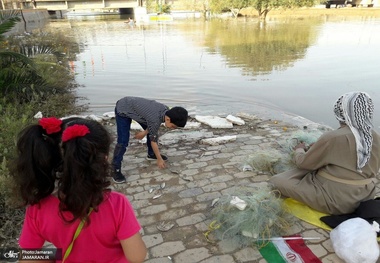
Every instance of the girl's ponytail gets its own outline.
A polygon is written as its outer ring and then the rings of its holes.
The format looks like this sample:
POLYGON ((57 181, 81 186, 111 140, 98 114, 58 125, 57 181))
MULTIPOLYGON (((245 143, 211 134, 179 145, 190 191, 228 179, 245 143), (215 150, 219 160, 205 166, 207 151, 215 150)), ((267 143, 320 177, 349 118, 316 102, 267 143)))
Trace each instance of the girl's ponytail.
POLYGON ((17 143, 18 158, 15 159, 13 170, 13 175, 24 205, 32 205, 37 203, 42 199, 51 194, 54 190, 56 177, 55 174, 62 160, 59 144, 59 133, 61 130, 62 121, 53 117, 51 118, 42 118, 38 124, 31 125, 26 127, 19 133, 17 143))
POLYGON ((96 210, 97 206, 103 201, 103 196, 104 192, 110 184, 107 178, 109 172, 107 157, 111 140, 107 131, 101 124, 91 120, 82 119, 68 124, 62 135, 63 163, 63 173, 59 183, 58 192, 58 196, 61 202, 60 207, 60 211, 69 211, 73 214, 73 218, 65 218, 61 212, 61 215, 65 221, 72 222, 78 218, 82 219, 86 217, 88 211, 91 207, 96 210))

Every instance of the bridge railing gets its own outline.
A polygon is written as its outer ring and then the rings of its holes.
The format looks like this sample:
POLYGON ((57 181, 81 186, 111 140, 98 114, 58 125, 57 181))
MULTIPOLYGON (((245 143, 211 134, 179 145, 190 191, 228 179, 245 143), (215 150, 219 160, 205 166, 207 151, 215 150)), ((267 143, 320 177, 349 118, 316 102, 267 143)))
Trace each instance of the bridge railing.
POLYGON ((79 0, 24 0, 13 2, 10 0, 3 0, 9 9, 18 9, 31 8, 46 9, 50 11, 67 10, 80 10, 103 9, 110 9, 129 8, 133 8, 137 7, 142 4, 142 0, 85 0, 87 1, 79 0))

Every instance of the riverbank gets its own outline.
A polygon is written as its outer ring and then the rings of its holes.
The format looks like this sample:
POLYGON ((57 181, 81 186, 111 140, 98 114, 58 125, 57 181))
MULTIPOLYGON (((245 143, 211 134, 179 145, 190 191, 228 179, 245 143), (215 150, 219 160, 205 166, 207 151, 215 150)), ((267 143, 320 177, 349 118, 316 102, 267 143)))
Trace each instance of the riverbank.
MULTIPOLYGON (((144 145, 134 140, 126 155, 127 162, 123 168, 129 176, 127 185, 115 185, 114 188, 123 192, 130 197, 133 204, 143 225, 144 237, 149 247, 149 262, 229 262, 264 262, 256 250, 252 249, 239 249, 226 242, 219 242, 215 244, 210 244, 204 240, 203 234, 211 219, 210 214, 210 204, 214 197, 226 194, 238 187, 247 185, 253 187, 264 184, 269 176, 247 171, 242 173, 240 164, 246 158, 249 153, 259 149, 269 149, 277 147, 275 142, 293 130, 292 125, 284 125, 282 119, 266 119, 256 118, 251 121, 247 120, 247 125, 230 129, 214 129, 204 126, 192 131, 195 134, 202 131, 215 135, 237 135, 236 141, 214 146, 204 145, 196 138, 189 140, 182 139, 169 145, 163 146, 163 152, 170 156, 169 169, 163 170, 158 170, 155 165, 146 161, 144 145), (156 187, 162 182, 166 182, 163 195, 155 199, 149 192, 152 186, 156 187), (157 223, 168 220, 175 223, 173 229, 163 232, 157 229, 157 223), (179 169, 171 170, 172 166, 179 169)), ((291 233, 301 233, 310 237, 321 236, 322 238, 314 242, 308 241, 307 245, 312 247, 313 252, 326 262, 339 262, 333 255, 328 238, 329 233, 299 221, 291 233)), ((109 126, 114 131, 115 126, 109 126)), ((298 130, 299 126, 293 129, 298 130)))
MULTIPOLYGON (((310 8, 284 9, 276 9, 272 10, 268 13, 267 18, 286 17, 292 18, 313 17, 323 17, 327 16, 332 17, 336 16, 337 17, 380 17, 380 8, 370 7, 349 7, 351 6, 336 8, 326 8, 322 5, 316 7, 310 8)), ((246 8, 241 11, 241 14, 247 16, 257 16, 257 11, 251 8, 246 8)))
MULTIPOLYGON (((136 139, 131 139, 127 152, 124 157, 122 171, 127 177, 127 184, 112 184, 113 189, 126 195, 132 203, 142 227, 143 238, 148 248, 146 263, 224 263, 243 262, 266 263, 256 247, 237 247, 235 243, 230 240, 216 240, 212 232, 206 238, 205 234, 209 229, 210 224, 214 219, 211 212, 213 201, 218 198, 236 193, 243 189, 250 189, 254 192, 267 186, 267 181, 271 175, 263 172, 243 168, 250 154, 260 151, 283 150, 280 142, 289 139, 294 132, 309 130, 321 127, 302 126, 291 124, 279 119, 263 119, 258 116, 246 114, 238 114, 245 121, 245 125, 235 125, 231 128, 212 128, 206 124, 192 125, 187 129, 172 131, 161 130, 160 148, 162 153, 168 155, 169 159, 167 169, 159 169, 154 162, 147 161, 145 145, 136 139), (218 144, 210 144, 204 139, 227 137, 231 139, 218 144)), ((300 234, 304 237, 313 239, 305 240, 306 244, 323 263, 342 263, 333 250, 328 231, 297 219, 288 230, 288 234, 300 234)), ((110 120, 108 128, 115 135, 114 120, 110 120)), ((191 118, 191 123, 196 123, 195 119, 191 118)))
MULTIPOLYGON (((212 128, 208 125, 199 123, 190 116, 189 125, 183 129, 171 131, 161 128, 160 145, 161 152, 169 157, 166 169, 159 169, 154 162, 146 161, 146 148, 142 142, 132 138, 123 162, 122 172, 127 176, 127 182, 123 184, 111 184, 112 189, 126 195, 131 202, 142 228, 143 239, 148 249, 148 254, 144 263, 267 263, 255 246, 239 247, 229 239, 217 240, 209 226, 214 219, 212 213, 213 204, 218 198, 238 193, 242 189, 254 192, 266 188, 270 174, 252 169, 246 169, 247 160, 250 155, 259 151, 284 150, 281 143, 292 137, 294 133, 301 131, 324 130, 323 126, 301 126, 288 123, 280 119, 264 119, 258 116, 242 113, 237 115, 245 122, 241 126, 236 124, 229 128, 212 128), (212 145, 207 139, 225 137, 233 138, 212 145)), ((295 218, 294 222, 287 231, 287 235, 299 234, 305 238, 305 245, 324 263, 345 263, 334 254, 328 231, 295 218)), ((116 133, 115 120, 109 117, 101 120, 114 137, 116 133)), ((134 130, 139 126, 133 125, 134 130)))

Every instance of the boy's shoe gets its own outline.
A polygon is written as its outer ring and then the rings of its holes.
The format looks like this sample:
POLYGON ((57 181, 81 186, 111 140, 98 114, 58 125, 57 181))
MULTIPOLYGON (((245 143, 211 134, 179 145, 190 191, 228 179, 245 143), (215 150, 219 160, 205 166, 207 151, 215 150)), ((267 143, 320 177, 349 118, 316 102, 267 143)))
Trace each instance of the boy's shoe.
MULTIPOLYGON (((158 159, 156 157, 154 153, 153 155, 149 155, 145 158, 148 160, 149 160, 153 161, 158 159)), ((168 157, 165 155, 161 154, 161 156, 164 161, 168 160, 168 157)))
POLYGON ((113 175, 113 182, 117 183, 118 184, 125 183, 126 181, 126 179, 124 175, 119 171, 121 170, 116 170, 113 175))

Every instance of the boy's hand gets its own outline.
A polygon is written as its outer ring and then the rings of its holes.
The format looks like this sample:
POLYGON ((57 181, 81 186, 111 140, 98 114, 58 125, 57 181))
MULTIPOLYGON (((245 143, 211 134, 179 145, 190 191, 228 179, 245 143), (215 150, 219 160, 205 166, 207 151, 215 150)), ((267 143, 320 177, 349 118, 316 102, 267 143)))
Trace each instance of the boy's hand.
POLYGON ((154 153, 157 158, 157 162, 156 162, 158 167, 161 168, 161 169, 166 167, 166 163, 165 162, 162 158, 159 150, 157 142, 152 141, 151 144, 152 148, 154 153))
POLYGON ((148 133, 147 130, 142 131, 138 132, 135 134, 135 139, 142 140, 147 134, 148 133))
POLYGON ((166 164, 164 160, 162 159, 158 159, 157 162, 157 166, 162 169, 166 167, 166 164))

